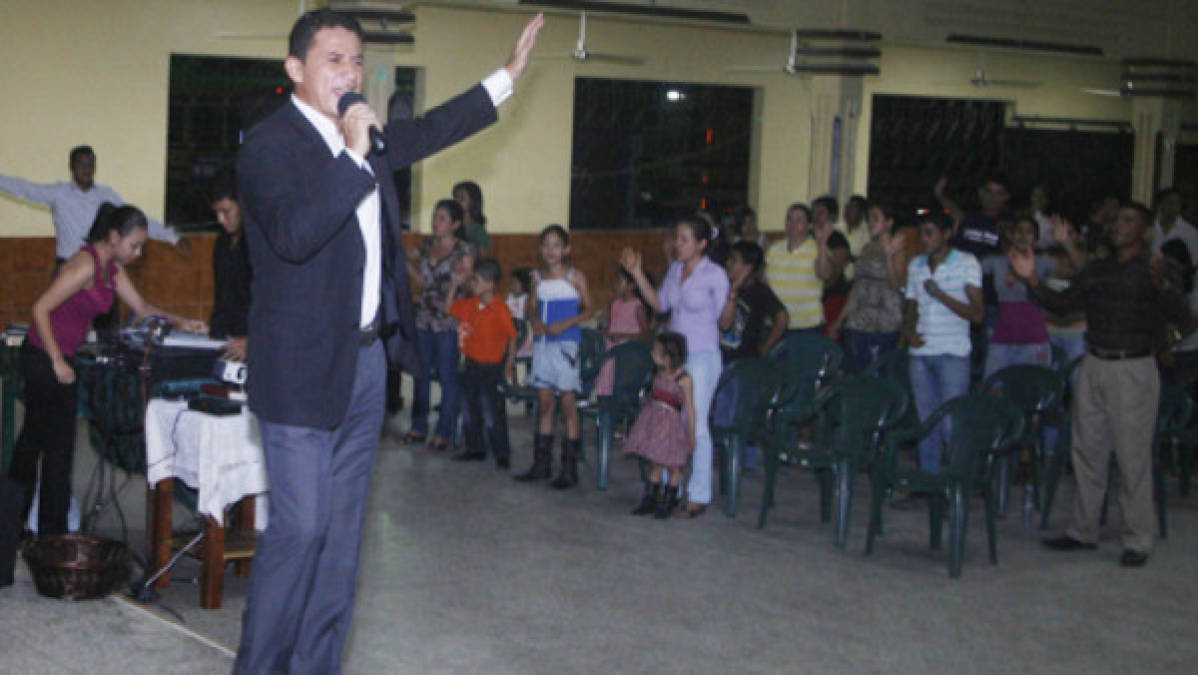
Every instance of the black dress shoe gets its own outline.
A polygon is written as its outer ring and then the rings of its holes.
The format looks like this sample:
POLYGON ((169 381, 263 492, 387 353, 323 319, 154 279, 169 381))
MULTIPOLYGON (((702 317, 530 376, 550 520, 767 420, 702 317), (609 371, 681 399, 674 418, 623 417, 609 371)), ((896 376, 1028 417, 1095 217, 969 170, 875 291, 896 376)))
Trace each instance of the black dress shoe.
POLYGON ((1125 549, 1122 554, 1119 563, 1122 567, 1141 567, 1145 565, 1148 560, 1149 554, 1146 552, 1138 551, 1131 549, 1125 549))
POLYGON ((483 461, 486 457, 485 453, 473 452, 466 451, 453 456, 450 460, 457 462, 479 461, 483 461))
POLYGON ((496 462, 497 469, 502 470, 508 470, 510 467, 510 459, 506 458, 498 458, 496 462))
POLYGON ((1097 544, 1084 542, 1075 539, 1067 535, 1062 535, 1055 538, 1041 540, 1042 544, 1049 549, 1060 551, 1081 550, 1092 550, 1097 548, 1097 544))

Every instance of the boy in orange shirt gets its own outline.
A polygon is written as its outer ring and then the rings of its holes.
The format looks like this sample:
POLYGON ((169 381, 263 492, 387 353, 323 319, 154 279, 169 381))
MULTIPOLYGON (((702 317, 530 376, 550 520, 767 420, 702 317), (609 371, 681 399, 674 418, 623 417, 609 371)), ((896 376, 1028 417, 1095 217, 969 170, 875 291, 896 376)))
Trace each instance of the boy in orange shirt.
POLYGON ((483 461, 486 456, 483 434, 484 429, 498 468, 505 471, 510 465, 510 450, 506 418, 506 402, 498 388, 505 373, 509 381, 514 381, 514 374, 517 332, 510 312, 504 300, 496 297, 495 292, 502 275, 500 264, 490 257, 475 261, 472 278, 465 269, 457 269, 448 295, 448 313, 459 321, 460 349, 467 359, 463 385, 463 409, 465 413, 465 451, 453 457, 453 461, 483 461), (454 301, 458 288, 466 284, 469 277, 473 296, 454 301))

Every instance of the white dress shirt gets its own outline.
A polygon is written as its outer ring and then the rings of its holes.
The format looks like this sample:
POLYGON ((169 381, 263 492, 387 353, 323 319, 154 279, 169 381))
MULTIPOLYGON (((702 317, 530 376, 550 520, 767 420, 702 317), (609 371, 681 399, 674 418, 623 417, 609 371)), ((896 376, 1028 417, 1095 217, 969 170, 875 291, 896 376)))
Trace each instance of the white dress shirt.
MULTIPOLYGON (((356 215, 366 251, 360 315, 360 326, 366 329, 375 318, 380 302, 381 272, 381 205, 376 179, 376 187, 367 194, 357 206, 356 215)), ((291 101, 323 138, 333 156, 337 157, 343 152, 360 167, 372 173, 373 169, 363 157, 347 147, 339 125, 292 94, 291 101)), ((504 67, 482 80, 482 85, 488 93, 493 104, 497 106, 511 96, 514 89, 514 82, 504 67)))

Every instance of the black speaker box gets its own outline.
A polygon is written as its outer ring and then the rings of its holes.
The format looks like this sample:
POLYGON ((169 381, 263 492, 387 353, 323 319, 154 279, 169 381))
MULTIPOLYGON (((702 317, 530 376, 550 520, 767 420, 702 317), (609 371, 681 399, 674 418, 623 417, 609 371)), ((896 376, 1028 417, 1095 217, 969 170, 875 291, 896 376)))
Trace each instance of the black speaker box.
POLYGON ((22 513, 24 509, 25 487, 21 484, 7 476, 0 476, 0 587, 5 587, 13 584, 18 544, 22 530, 22 513))

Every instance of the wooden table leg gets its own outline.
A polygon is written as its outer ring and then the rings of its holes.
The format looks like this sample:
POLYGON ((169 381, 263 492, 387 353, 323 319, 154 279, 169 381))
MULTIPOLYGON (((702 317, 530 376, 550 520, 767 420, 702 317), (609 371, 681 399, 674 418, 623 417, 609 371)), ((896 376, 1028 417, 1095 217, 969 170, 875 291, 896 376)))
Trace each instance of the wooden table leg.
MULTIPOLYGON (((153 571, 157 571, 170 560, 171 555, 173 492, 174 478, 166 478, 157 483, 150 497, 153 515, 150 538, 151 550, 151 566, 153 571)), ((156 588, 165 588, 170 584, 171 572, 167 571, 159 577, 155 585, 156 588)))
POLYGON ((202 546, 201 596, 201 608, 206 609, 219 609, 222 601, 225 555, 225 529, 211 517, 205 517, 205 533, 202 546))
MULTIPOLYGON (((237 507, 238 517, 237 532, 254 532, 255 514, 256 501, 254 496, 250 495, 242 499, 237 507)), ((240 578, 248 578, 252 571, 252 558, 244 558, 234 561, 234 573, 240 578)))

